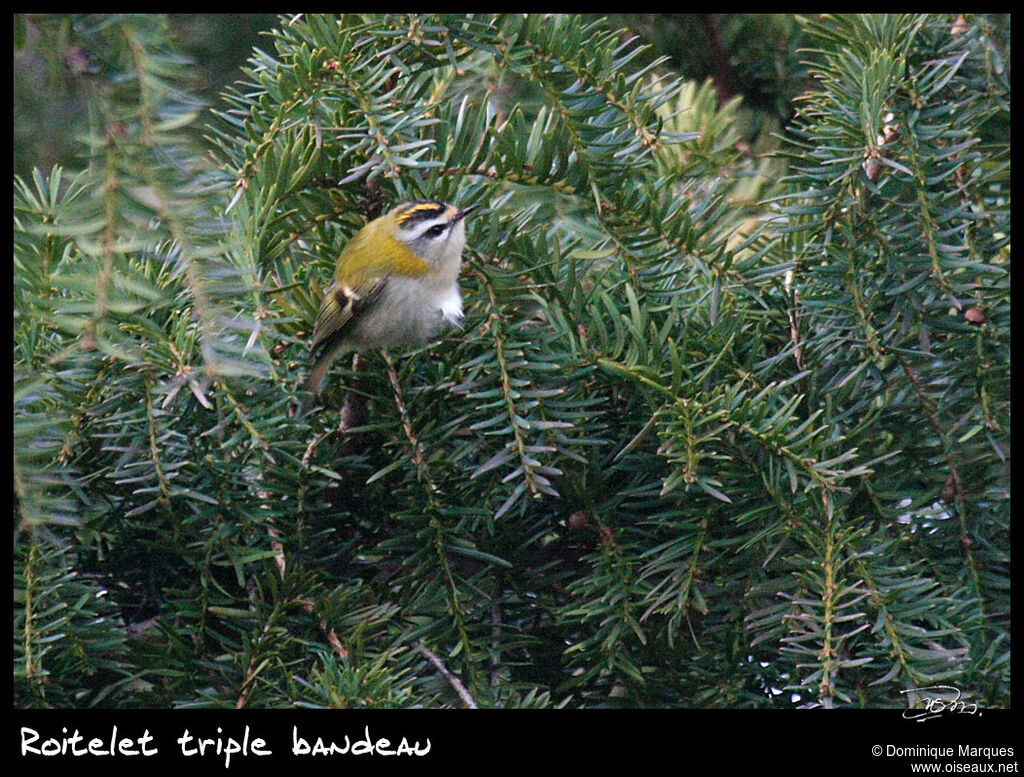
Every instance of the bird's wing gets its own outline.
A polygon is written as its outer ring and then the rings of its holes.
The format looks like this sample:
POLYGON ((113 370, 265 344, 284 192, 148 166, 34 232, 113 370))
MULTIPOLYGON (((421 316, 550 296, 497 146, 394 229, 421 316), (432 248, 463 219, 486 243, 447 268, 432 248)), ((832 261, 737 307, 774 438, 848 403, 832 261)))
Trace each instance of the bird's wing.
POLYGON ((387 282, 387 275, 368 278, 351 286, 335 280, 328 289, 317 316, 313 332, 311 357, 314 363, 318 361, 340 343, 351 323, 362 313, 376 303, 387 282))

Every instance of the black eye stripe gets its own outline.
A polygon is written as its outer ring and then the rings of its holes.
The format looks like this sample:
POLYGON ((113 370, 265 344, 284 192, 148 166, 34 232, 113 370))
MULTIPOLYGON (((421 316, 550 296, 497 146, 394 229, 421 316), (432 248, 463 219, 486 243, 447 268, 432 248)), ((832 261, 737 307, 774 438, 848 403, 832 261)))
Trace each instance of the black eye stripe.
POLYGON ((444 233, 451 224, 438 224, 431 227, 427 230, 425 234, 430 237, 438 237, 444 233))

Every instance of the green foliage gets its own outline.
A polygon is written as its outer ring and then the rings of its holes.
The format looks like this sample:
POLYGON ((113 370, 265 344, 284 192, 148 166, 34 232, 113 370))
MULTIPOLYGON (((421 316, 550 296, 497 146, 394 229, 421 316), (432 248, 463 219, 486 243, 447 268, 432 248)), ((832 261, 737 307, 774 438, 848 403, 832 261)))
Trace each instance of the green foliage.
POLYGON ((135 690, 140 690, 146 682, 135 685, 124 632, 120 629, 121 619, 108 591, 73 568, 73 559, 68 559, 69 549, 50 542, 37 542, 30 538, 16 546, 14 561, 14 694, 21 704, 28 706, 58 708, 119 705, 135 690))
POLYGON ((15 639, 17 704, 235 707, 898 706, 915 687, 954 681, 985 706, 1009 703, 1009 179, 1007 51, 979 17, 824 17, 801 21, 813 83, 782 146, 711 88, 678 78, 636 40, 600 22, 562 16, 300 16, 283 18, 205 128, 214 156, 202 156, 193 132, 197 110, 159 17, 99 17, 74 28, 99 60, 85 169, 70 178, 61 170, 15 183, 15 639), (306 339, 341 246, 369 217, 416 196, 481 206, 468 220, 464 327, 413 353, 363 354, 364 368, 334 367, 320 413, 298 419, 290 412, 307 365, 306 339), (355 428, 339 430, 339 412, 357 394, 368 410, 355 428))
MULTIPOLYGON (((872 660, 874 666, 892 665, 885 677, 911 686, 956 675, 961 683, 994 685, 982 679, 989 672, 1005 677, 1005 665, 988 667, 990 640, 1004 640, 1009 623, 1009 478, 1009 136, 997 132, 988 140, 989 124, 1005 121, 1009 110, 1008 72, 986 26, 940 18, 887 16, 820 18, 806 24, 820 46, 812 73, 820 85, 802 98, 791 151, 792 191, 781 199, 775 229, 785 237, 773 254, 793 262, 792 307, 808 374, 804 389, 832 412, 846 441, 870 456, 888 454, 894 458, 852 488, 838 519, 866 528, 874 525, 905 542, 881 545, 873 530, 865 535, 835 533, 837 550, 852 558, 874 545, 893 549, 865 556, 864 567, 839 579, 858 583, 879 610, 872 631, 889 653, 872 660), (927 565, 927 577, 913 582, 914 596, 881 581, 896 572, 917 578, 920 561, 927 565)), ((825 675, 822 690, 843 701, 864 689, 825 675)), ((851 650, 825 633, 810 641, 821 653, 851 650)))
MULTIPOLYGON (((13 131, 14 171, 21 176, 31 177, 33 168, 49 169, 57 163, 67 167, 77 164, 81 153, 81 130, 88 120, 89 103, 100 68, 102 49, 90 50, 91 38, 84 31, 96 21, 88 15, 44 14, 14 14, 13 131)), ((222 87, 236 79, 239 66, 244 63, 261 30, 270 28, 277 20, 273 14, 170 14, 167 20, 169 34, 180 51, 191 59, 188 69, 177 74, 182 84, 206 98, 214 98, 222 87)))

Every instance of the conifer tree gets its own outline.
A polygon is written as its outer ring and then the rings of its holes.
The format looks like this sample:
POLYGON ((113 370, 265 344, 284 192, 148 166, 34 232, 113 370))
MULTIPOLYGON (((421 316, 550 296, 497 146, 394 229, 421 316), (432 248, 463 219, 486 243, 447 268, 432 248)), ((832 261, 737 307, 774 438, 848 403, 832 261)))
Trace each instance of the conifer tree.
POLYGON ((800 18, 810 80, 780 141, 742 136, 738 98, 720 104, 713 86, 684 80, 633 36, 602 22, 561 15, 285 16, 211 113, 197 102, 163 19, 153 16, 40 17, 32 22, 74 48, 91 109, 80 168, 15 179, 14 626, 16 703, 21 706, 284 707, 905 707, 919 687, 954 681, 985 707, 1009 703, 1009 53, 987 17, 892 15, 800 18), (344 241, 387 207, 423 196, 473 206, 461 284, 467 307, 464 325, 417 351, 369 352, 333 367, 318 414, 294 414, 316 311, 344 241))

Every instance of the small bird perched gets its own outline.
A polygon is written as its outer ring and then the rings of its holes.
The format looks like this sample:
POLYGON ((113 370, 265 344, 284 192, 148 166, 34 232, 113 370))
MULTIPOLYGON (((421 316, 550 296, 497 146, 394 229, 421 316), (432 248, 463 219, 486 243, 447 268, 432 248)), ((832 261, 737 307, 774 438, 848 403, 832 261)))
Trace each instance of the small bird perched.
POLYGON ((403 204, 365 225, 346 245, 338 260, 334 280, 328 288, 316 319, 311 348, 311 371, 302 388, 309 393, 300 405, 300 413, 307 412, 316 398, 332 361, 343 351, 416 345, 428 341, 446 323, 457 324, 462 318, 462 300, 457 282, 465 240, 464 218, 474 207, 464 208, 432 200, 421 200, 403 204))

